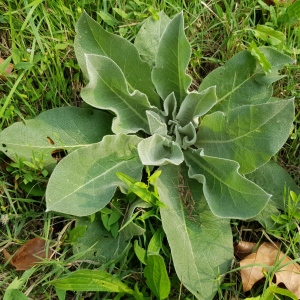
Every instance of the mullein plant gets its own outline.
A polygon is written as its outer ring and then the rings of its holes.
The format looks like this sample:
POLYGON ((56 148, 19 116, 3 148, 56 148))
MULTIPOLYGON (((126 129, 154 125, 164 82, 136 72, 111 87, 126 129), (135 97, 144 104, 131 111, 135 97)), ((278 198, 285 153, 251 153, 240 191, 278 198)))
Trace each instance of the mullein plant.
POLYGON ((125 174, 136 181, 141 181, 144 167, 161 172, 156 182, 160 201, 159 207, 163 229, 167 237, 177 275, 185 287, 199 299, 212 299, 222 280, 222 275, 228 271, 233 257, 232 237, 230 219, 257 220, 267 227, 271 224, 271 216, 283 206, 282 198, 283 187, 297 188, 288 174, 279 166, 270 160, 280 149, 289 136, 294 116, 294 99, 280 99, 272 96, 272 83, 282 78, 278 73, 285 65, 293 63, 293 58, 269 47, 252 47, 237 54, 224 65, 214 70, 204 78, 198 90, 191 91, 192 78, 186 73, 191 54, 191 48, 184 32, 184 18, 181 12, 171 19, 161 12, 157 20, 151 17, 145 21, 135 39, 134 44, 121 37, 106 31, 85 13, 81 15, 76 27, 75 50, 78 62, 88 83, 81 91, 81 97, 91 107, 87 108, 67 107, 57 108, 44 112, 34 119, 14 124, 0 133, 0 150, 13 159, 19 157, 43 159, 45 168, 52 172, 46 191, 47 210, 78 216, 92 215, 105 207, 112 199, 117 189, 124 191, 127 187, 117 174, 125 174), (53 158, 53 153, 59 150, 67 155, 58 164, 53 158))

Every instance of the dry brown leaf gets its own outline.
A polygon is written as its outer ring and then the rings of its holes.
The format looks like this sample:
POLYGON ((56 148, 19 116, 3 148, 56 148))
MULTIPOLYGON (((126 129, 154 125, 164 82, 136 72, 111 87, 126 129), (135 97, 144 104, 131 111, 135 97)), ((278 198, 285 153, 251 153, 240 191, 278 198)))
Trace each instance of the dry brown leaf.
MULTIPOLYGON (((263 270, 265 266, 273 266, 280 261, 280 267, 279 265, 278 270, 275 274, 276 278, 276 284, 282 283, 293 293, 300 299, 300 265, 296 263, 292 263, 292 259, 288 257, 282 252, 278 249, 277 245, 270 243, 263 243, 257 250, 257 251, 249 255, 240 262, 240 266, 245 268, 241 268, 241 273, 243 288, 243 292, 249 291, 255 283, 264 277, 263 270), (254 266, 250 266, 246 269, 245 266, 250 265, 257 264, 254 266), (283 266, 288 263, 290 264, 283 266)), ((267 268, 264 270, 267 271, 267 268)))
MULTIPOLYGON (((14 68, 14 65, 11 63, 9 63, 9 64, 5 71, 6 75, 12 74, 11 73, 14 68)), ((0 78, 3 80, 7 80, 6 76, 0 74, 0 78)), ((4 62, 5 61, 4 59, 0 57, 0 64, 4 62)))
POLYGON ((29 269, 37 263, 41 261, 41 259, 49 258, 52 254, 51 248, 46 251, 46 241, 40 238, 35 238, 30 240, 23 245, 16 251, 14 255, 11 255, 4 249, 3 252, 5 261, 7 261, 12 257, 11 261, 10 259, 10 264, 17 268, 15 269, 17 270, 27 270, 29 269), (48 254, 48 257, 46 257, 46 254, 48 254))
POLYGON ((235 255, 241 259, 245 258, 247 255, 251 254, 257 243, 248 242, 242 241, 241 240, 238 244, 234 245, 234 251, 235 255))
POLYGON ((287 256, 282 252, 280 252, 279 256, 280 266, 282 266, 279 271, 275 273, 276 277, 276 284, 278 284, 282 282, 286 287, 289 290, 293 293, 299 298, 300 298, 300 265, 294 262, 290 262, 293 260, 291 258, 287 256))

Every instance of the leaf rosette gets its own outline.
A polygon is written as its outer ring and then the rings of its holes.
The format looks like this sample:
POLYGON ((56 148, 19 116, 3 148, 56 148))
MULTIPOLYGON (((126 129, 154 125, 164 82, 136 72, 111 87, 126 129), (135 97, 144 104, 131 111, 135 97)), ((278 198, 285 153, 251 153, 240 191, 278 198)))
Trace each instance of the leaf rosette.
POLYGON ((190 91, 192 78, 186 73, 191 54, 191 48, 185 35, 183 13, 179 13, 171 20, 161 11, 158 21, 150 18, 142 25, 134 44, 119 36, 107 32, 84 12, 76 25, 75 51, 80 66, 88 82, 81 94, 84 101, 94 108, 89 109, 63 108, 45 112, 33 120, 15 124, 0 133, 1 142, 0 149, 13 159, 17 156, 29 159, 41 152, 45 157, 45 166, 53 166, 50 153, 56 148, 68 149, 68 154, 55 168, 50 178, 46 194, 47 210, 81 216, 93 214, 107 205, 111 200, 117 188, 124 188, 124 183, 116 176, 117 171, 128 175, 140 182, 144 165, 158 167, 162 174, 157 183, 161 200, 165 205, 160 208, 162 223, 169 242, 176 271, 185 286, 199 299, 212 299, 218 288, 217 279, 220 270, 223 274, 228 270, 233 254, 230 218, 241 219, 260 218, 266 207, 279 208, 278 189, 269 188, 257 177, 266 176, 271 168, 279 172, 283 184, 292 182, 290 178, 280 167, 269 166, 271 157, 278 152, 288 137, 294 116, 294 99, 281 99, 272 97, 272 83, 280 79, 279 70, 293 62, 292 58, 268 47, 256 48, 254 54, 247 50, 241 52, 228 61, 225 65, 214 70, 202 82, 198 91, 190 91), (268 62, 268 73, 261 65, 258 57, 268 62), (47 144, 47 135, 55 140, 55 145, 47 144), (177 250, 179 241, 185 252, 184 256, 177 250), (185 204, 186 197, 190 199, 192 205, 185 204), (271 200, 275 191, 276 201, 271 200))

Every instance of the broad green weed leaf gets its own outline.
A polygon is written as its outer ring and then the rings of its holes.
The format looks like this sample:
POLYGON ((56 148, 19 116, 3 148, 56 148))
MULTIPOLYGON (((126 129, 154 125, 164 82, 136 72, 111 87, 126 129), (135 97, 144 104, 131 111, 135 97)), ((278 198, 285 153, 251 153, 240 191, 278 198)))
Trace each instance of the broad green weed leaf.
POLYGON ((95 21, 84 12, 79 19, 76 26, 76 31, 77 33, 75 37, 74 46, 77 59, 83 73, 87 76, 87 69, 85 55, 90 54, 105 56, 113 60, 120 68, 123 72, 131 92, 137 90, 147 95, 151 104, 159 106, 159 98, 154 89, 154 86, 151 80, 150 66, 141 60, 138 52, 134 45, 122 37, 107 32, 95 21))
POLYGON ((70 153, 79 148, 101 141, 104 135, 112 134, 111 129, 112 116, 104 112, 98 110, 77 108, 78 107, 62 107, 49 110, 42 113, 34 119, 26 120, 25 124, 22 122, 18 122, 0 132, 0 150, 15 161, 16 156, 25 158, 26 160, 31 161, 33 157, 43 162, 44 166, 52 169, 57 163, 50 153, 56 149, 65 149, 70 153))
POLYGON ((144 23, 136 36, 134 43, 135 47, 137 48, 142 59, 149 63, 150 66, 154 66, 155 62, 155 57, 161 37, 166 27, 170 22, 170 18, 162 11, 158 13, 159 20, 155 20, 151 15, 144 23))
POLYGON ((76 228, 81 228, 85 227, 86 229, 84 234, 76 239, 73 244, 73 248, 74 255, 78 256, 83 260, 89 260, 99 262, 103 264, 107 263, 111 260, 118 258, 124 249, 127 245, 125 236, 121 234, 116 238, 113 237, 112 234, 105 229, 102 223, 100 214, 97 213, 93 222, 91 222, 89 217, 83 217, 77 218, 76 223, 76 228))
POLYGON ((265 25, 261 25, 259 24, 254 31, 255 36, 265 42, 269 43, 270 45, 277 46, 280 44, 283 44, 285 40, 285 36, 283 32, 277 31, 272 28, 265 25))
POLYGON ((184 25, 183 14, 179 12, 171 21, 166 28, 161 38, 155 58, 155 66, 152 71, 152 79, 155 85, 157 92, 164 101, 168 95, 174 92, 178 103, 181 103, 188 93, 188 89, 191 83, 191 77, 186 74, 186 70, 188 65, 191 53, 190 46, 184 32, 184 25))
POLYGON ((105 271, 101 270, 94 270, 82 269, 70 273, 65 277, 49 282, 54 286, 62 290, 81 291, 85 291, 89 292, 96 291, 123 293, 134 294, 134 291, 131 289, 116 277, 105 271))
POLYGON ((155 134, 150 137, 143 140, 138 144, 138 152, 141 160, 144 165, 154 165, 158 166, 169 162, 173 164, 178 165, 182 163, 184 159, 182 151, 179 145, 168 138, 155 134))
MULTIPOLYGON (((266 205, 271 196, 268 194, 261 188, 238 173, 239 165, 236 161, 209 156, 205 155, 203 150, 191 151, 193 150, 187 150, 184 152, 185 160, 189 168, 189 177, 194 179, 203 184, 203 190, 205 197, 212 212, 217 216, 226 218, 247 219, 253 217, 258 214, 266 205)), ((199 193, 202 188, 199 184, 199 193)))
POLYGON ((216 86, 216 91, 218 99, 218 103, 214 106, 213 110, 226 112, 237 107, 244 105, 253 105, 266 103, 272 95, 272 88, 271 83, 281 78, 277 73, 284 65, 293 63, 293 59, 290 57, 270 48, 263 47, 259 47, 259 49, 265 56, 273 68, 270 74, 266 74, 260 65, 260 62, 246 50, 239 53, 229 60, 225 65, 214 70, 205 77, 199 88, 199 92, 200 92, 212 86, 216 86))
POLYGON ((145 268, 144 269, 144 276, 146 277, 146 281, 147 285, 151 290, 154 295, 160 300, 161 299, 166 299, 168 296, 170 292, 170 282, 166 268, 166 266, 163 259, 160 255, 148 255, 146 262, 147 263, 145 268))
POLYGON ((240 164, 240 168, 239 172, 243 174, 252 172, 265 163, 275 154, 279 151, 288 137, 293 120, 294 112, 294 99, 284 100, 257 105, 246 105, 232 110, 228 112, 227 116, 221 112, 216 112, 204 117, 197 134, 197 142, 194 144, 199 148, 203 148, 206 155, 234 160, 240 164))
POLYGON ((183 101, 179 109, 176 119, 180 122, 181 126, 186 126, 189 122, 193 122, 194 118, 197 118, 207 113, 217 102, 216 87, 211 87, 199 93, 195 92, 189 93, 183 101))
POLYGON ((59 163, 50 177, 46 193, 47 211, 55 211, 78 216, 86 216, 102 209, 112 198, 117 187, 122 184, 115 173, 119 171, 128 174, 136 180, 140 180, 143 166, 140 161, 136 148, 141 139, 135 136, 129 136, 121 134, 113 136, 105 136, 101 142, 96 144, 81 148, 67 156, 59 163))
POLYGON ((179 174, 180 168, 172 165, 161 166, 162 173, 157 182, 161 201, 165 203, 166 207, 160 209, 163 226, 165 232, 171 249, 172 257, 177 275, 185 287, 199 299, 209 300, 213 298, 218 288, 218 277, 227 271, 230 265, 233 254, 232 237, 229 219, 220 219, 212 214, 201 191, 200 185, 197 181, 187 178, 185 174, 179 174))
POLYGON ((95 107, 113 111, 116 115, 113 121, 112 127, 113 133, 134 133, 140 130, 143 130, 149 134, 149 128, 145 110, 151 109, 146 95, 136 90, 132 93, 129 92, 125 77, 121 69, 109 57, 94 55, 86 55, 86 64, 89 77, 89 82, 87 86, 82 89, 81 95, 85 102, 95 107))

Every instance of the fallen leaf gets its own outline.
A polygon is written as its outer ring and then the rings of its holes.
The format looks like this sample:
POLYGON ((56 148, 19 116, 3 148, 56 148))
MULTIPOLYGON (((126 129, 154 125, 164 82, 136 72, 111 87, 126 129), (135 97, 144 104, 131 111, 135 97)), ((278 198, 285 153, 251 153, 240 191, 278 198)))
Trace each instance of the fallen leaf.
MULTIPOLYGON (((12 70, 14 69, 14 65, 11 63, 9 63, 5 71, 5 74, 7 75, 11 74, 12 70)), ((0 78, 3 80, 7 80, 6 76, 5 75, 1 74, 3 75, 0 74, 0 78)), ((0 64, 1 64, 5 61, 4 59, 0 57, 0 64)))
POLYGON ((245 258, 247 255, 251 254, 257 243, 248 242, 242 241, 241 240, 238 244, 234 245, 234 254, 241 259, 245 258))
POLYGON ((270 243, 263 243, 255 252, 250 254, 240 261, 242 282, 244 292, 249 291, 256 282, 265 277, 263 271, 267 272, 269 266, 273 266, 279 262, 280 262, 280 265, 275 267, 279 270, 275 273, 276 279, 276 284, 283 283, 286 287, 289 290, 293 293, 300 299, 300 265, 292 261, 292 259, 287 256, 282 252, 279 249, 277 245, 270 243), (247 265, 251 265, 248 268, 247 265))
POLYGON ((43 259, 49 258, 52 254, 51 248, 46 251, 46 240, 39 238, 35 238, 28 241, 17 250, 14 255, 10 255, 5 249, 3 250, 4 256, 4 260, 7 261, 11 258, 10 263, 12 265, 18 270, 27 270, 43 259), (47 253, 47 258, 46 256, 47 253))
POLYGON ((293 293, 299 298, 300 298, 300 265, 296 263, 292 262, 292 259, 284 255, 284 253, 280 252, 278 260, 282 261, 280 265, 283 266, 279 271, 275 273, 276 277, 276 283, 277 285, 282 282, 286 287, 289 290, 293 293))

